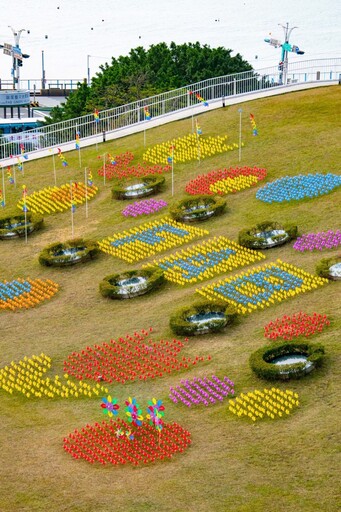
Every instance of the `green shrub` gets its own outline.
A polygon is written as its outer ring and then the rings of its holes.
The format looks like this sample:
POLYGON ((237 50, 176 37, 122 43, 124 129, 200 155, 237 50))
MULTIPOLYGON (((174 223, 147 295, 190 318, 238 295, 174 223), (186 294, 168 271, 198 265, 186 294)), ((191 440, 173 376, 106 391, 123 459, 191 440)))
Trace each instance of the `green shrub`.
POLYGON ((317 367, 321 366, 325 352, 323 346, 318 344, 314 345, 306 342, 286 342, 279 344, 274 344, 263 347, 251 354, 249 361, 250 366, 257 376, 266 380, 287 380, 293 378, 297 379, 302 377, 317 367), (287 355, 303 355, 307 357, 307 363, 312 363, 307 367, 306 363, 297 363, 283 366, 273 364, 272 361, 278 357, 287 355))
POLYGON ((211 332, 218 332, 224 329, 228 325, 232 324, 235 320, 237 316, 236 308, 232 305, 227 305, 223 302, 200 301, 195 303, 190 306, 183 307, 177 310, 170 318, 170 326, 175 334, 189 336, 211 332), (195 315, 204 315, 210 313, 224 313, 224 318, 214 319, 201 324, 188 320, 195 315))
POLYGON ((26 230, 28 234, 34 231, 42 228, 44 221, 42 216, 38 214, 33 214, 31 211, 26 214, 26 226, 25 223, 25 215, 24 213, 17 215, 0 218, 0 239, 8 239, 14 237, 21 237, 25 236, 26 230))
POLYGON ((155 266, 156 267, 149 267, 145 269, 127 271, 123 273, 106 276, 99 284, 99 289, 102 296, 114 299, 120 299, 131 298, 151 292, 161 286, 164 282, 164 277, 163 272, 159 267, 155 266), (136 285, 134 289, 124 291, 124 287, 120 286, 117 282, 127 279, 135 278, 141 277, 145 279, 144 283, 140 285, 136 285))
POLYGON ((260 223, 250 229, 244 229, 239 232, 238 241, 240 245, 252 249, 263 249, 268 247, 272 247, 286 243, 297 237, 298 233, 298 227, 292 224, 286 224, 282 225, 278 222, 266 221, 261 223, 260 223), (276 230, 281 230, 285 231, 285 234, 280 234, 272 236, 273 244, 269 245, 266 238, 255 236, 259 233, 269 231, 273 231, 276 230))
POLYGON ((169 209, 171 215, 174 220, 182 222, 185 221, 197 221, 206 220, 214 216, 222 214, 225 210, 226 206, 226 201, 219 196, 214 197, 210 195, 199 195, 179 201, 171 205, 169 209))
POLYGON ((117 199, 132 199, 158 193, 162 188, 165 182, 165 176, 151 174, 143 177, 137 178, 133 178, 118 182, 111 188, 112 194, 112 198, 117 199), (128 188, 135 185, 141 185, 141 187, 135 195, 131 194, 128 188))
POLYGON ((329 258, 325 258, 319 261, 316 266, 316 273, 321 277, 329 279, 335 279, 330 274, 330 267, 336 264, 341 262, 341 255, 339 254, 337 255, 329 258))
POLYGON ((49 245, 43 249, 39 256, 39 264, 46 266, 64 266, 86 261, 95 257, 99 252, 97 242, 82 239, 81 237, 77 239, 73 239, 65 242, 57 242, 49 245), (64 253, 71 250, 72 254, 64 253))

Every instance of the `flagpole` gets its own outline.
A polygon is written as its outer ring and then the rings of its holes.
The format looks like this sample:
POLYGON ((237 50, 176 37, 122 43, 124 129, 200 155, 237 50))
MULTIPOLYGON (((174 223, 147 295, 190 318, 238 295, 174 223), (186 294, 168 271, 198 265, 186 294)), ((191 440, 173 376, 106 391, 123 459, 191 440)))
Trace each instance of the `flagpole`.
POLYGON ((74 236, 74 229, 73 208, 73 203, 72 186, 72 181, 70 181, 70 189, 71 207, 71 217, 72 235, 72 239, 74 236))
POLYGON ((103 169, 104 185, 106 185, 106 163, 105 159, 106 157, 106 153, 104 153, 103 156, 103 169))
POLYGON ((12 165, 13 175, 14 183, 16 189, 16 174, 15 169, 15 165, 14 162, 12 165))
POLYGON ((144 148, 146 145, 146 130, 144 126, 144 148))
POLYGON ((88 192, 87 175, 87 169, 85 166, 84 170, 84 174, 85 190, 85 198, 86 214, 86 218, 88 218, 88 192))
POLYGON ((53 164, 54 180, 55 186, 57 185, 56 172, 55 157, 54 153, 54 149, 52 149, 52 154, 53 164))
POLYGON ((27 245, 27 213, 26 198, 26 194, 27 192, 26 187, 27 186, 23 185, 23 195, 24 205, 23 210, 24 208, 25 227, 25 242, 27 245))
POLYGON ((241 152, 242 134, 242 108, 238 109, 239 115, 239 163, 241 160, 241 152))
POLYGON ((172 197, 174 194, 174 146, 172 146, 172 197))
POLYGON ((6 203, 6 199, 5 188, 4 171, 4 167, 2 167, 2 184, 3 194, 4 206, 6 203))

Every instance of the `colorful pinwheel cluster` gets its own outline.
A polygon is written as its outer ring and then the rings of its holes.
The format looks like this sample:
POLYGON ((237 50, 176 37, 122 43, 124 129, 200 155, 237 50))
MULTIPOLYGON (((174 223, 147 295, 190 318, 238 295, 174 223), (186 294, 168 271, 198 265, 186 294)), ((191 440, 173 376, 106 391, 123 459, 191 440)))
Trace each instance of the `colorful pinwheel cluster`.
POLYGON ((164 272, 164 277, 169 281, 182 285, 196 282, 211 278, 221 273, 228 272, 236 268, 244 266, 266 258, 261 252, 247 249, 222 236, 204 242, 191 248, 169 256, 160 260, 154 260, 153 265, 158 265, 164 272))
POLYGON ((180 358, 180 353, 188 340, 181 341, 174 339, 172 341, 162 340, 155 342, 149 337, 152 328, 138 332, 134 332, 134 336, 128 335, 100 345, 89 346, 80 353, 72 352, 64 363, 64 371, 79 380, 86 379, 110 383, 115 382, 124 384, 129 381, 152 379, 194 366, 198 363, 203 362, 206 358, 197 356, 193 359, 184 357, 180 358))
POLYGON ((17 309, 34 307, 40 303, 51 298, 59 290, 59 285, 49 279, 43 280, 40 279, 32 280, 28 277, 26 280, 19 278, 10 282, 5 281, 0 284, 0 309, 9 309, 13 311, 17 309))
MULTIPOLYGON (((174 148, 172 152, 174 164, 187 162, 193 160, 198 160, 198 141, 196 132, 186 136, 171 140, 154 146, 147 149, 143 155, 144 161, 153 163, 154 164, 167 162, 169 157, 170 147, 174 148)), ((238 143, 227 144, 227 136, 218 136, 214 137, 210 136, 206 137, 200 136, 200 158, 202 159, 221 153, 238 148, 238 143)))
POLYGON ((274 419, 291 413, 293 409, 299 405, 298 394, 290 390, 282 391, 276 388, 272 388, 270 389, 264 389, 263 391, 255 390, 246 394, 241 393, 239 397, 229 400, 229 410, 234 414, 240 417, 246 417, 251 419, 254 422, 267 417, 274 419))
POLYGON ((309 337, 317 332, 321 332, 325 327, 331 325, 326 315, 318 314, 314 312, 312 316, 306 313, 300 312, 290 316, 285 315, 281 318, 277 318, 274 322, 270 322, 264 326, 264 337, 274 340, 279 338, 290 341, 294 338, 301 336, 309 337))
POLYGON ((57 397, 66 398, 77 398, 83 396, 91 397, 93 395, 97 396, 101 392, 108 392, 108 390, 99 384, 92 386, 82 382, 76 383, 70 381, 67 373, 62 380, 57 375, 52 379, 43 376, 51 367, 51 358, 42 353, 40 356, 32 355, 31 358, 24 357, 19 363, 12 362, 0 370, 0 388, 11 394, 15 392, 21 393, 28 398, 32 397, 39 398, 53 398, 57 397))
POLYGON ((102 402, 101 406, 103 410, 103 412, 109 416, 109 418, 112 418, 113 416, 118 414, 119 405, 117 404, 117 400, 115 399, 111 399, 113 398, 109 395, 106 399, 106 397, 102 398, 102 402))
POLYGON ((101 424, 96 422, 94 426, 88 425, 80 430, 76 430, 63 439, 63 449, 77 459, 84 459, 90 463, 110 464, 114 465, 129 464, 136 466, 142 463, 148 463, 167 458, 172 458, 174 454, 184 452, 191 443, 190 433, 176 423, 165 424, 162 433, 162 438, 153 426, 144 424, 134 431, 134 439, 129 438, 130 436, 120 434, 125 432, 129 433, 131 429, 129 424, 122 420, 103 421, 101 424))
POLYGON ((326 232, 313 233, 305 234, 297 238, 293 246, 294 249, 301 252, 308 251, 328 249, 331 249, 335 247, 339 247, 341 244, 341 231, 339 230, 334 231, 330 230, 326 232))
POLYGON ((188 194, 195 195, 209 194, 212 195, 215 193, 221 195, 229 193, 234 193, 241 190, 255 185, 266 177, 267 173, 266 169, 254 167, 244 167, 238 168, 229 168, 213 170, 204 175, 199 175, 187 184, 185 189, 188 194))
POLYGON ((109 180, 114 178, 118 179, 130 177, 141 177, 152 174, 161 174, 169 171, 171 167, 168 165, 163 166, 161 165, 146 166, 139 163, 134 166, 129 165, 134 158, 134 153, 128 152, 113 156, 109 154, 106 157, 106 163, 98 171, 99 176, 105 176, 109 180))
POLYGON ((181 380, 181 386, 171 387, 169 398, 175 403, 181 402, 190 407, 193 405, 203 404, 206 406, 216 403, 216 401, 223 401, 229 394, 234 395, 234 383, 227 377, 225 377, 221 380, 213 374, 211 380, 206 377, 202 378, 196 377, 192 381, 186 380, 181 380))
POLYGON ((243 314, 250 313, 258 309, 264 309, 264 307, 295 297, 297 294, 306 292, 328 283, 327 279, 314 276, 293 265, 278 260, 274 263, 270 263, 260 267, 257 267, 251 270, 209 285, 198 290, 199 293, 210 300, 222 300, 231 303, 235 305, 238 313, 243 314))
POLYGON ((278 203, 294 201, 313 198, 325 195, 341 185, 341 176, 335 175, 330 173, 324 174, 317 173, 314 174, 291 176, 284 177, 269 183, 257 191, 256 195, 257 199, 267 203, 278 203))
POLYGON ((174 221, 170 218, 165 218, 153 221, 114 235, 98 242, 98 245, 101 251, 124 260, 131 263, 144 259, 155 254, 186 243, 196 237, 204 236, 208 231, 196 227, 183 225, 174 221))
POLYGON ((142 215, 148 215, 152 213, 156 212, 163 208, 167 206, 167 202, 161 200, 147 199, 139 202, 135 202, 129 205, 123 210, 122 209, 122 214, 126 217, 136 217, 142 215))
MULTIPOLYGON (((60 187, 49 187, 25 196, 25 200, 28 210, 35 213, 48 214, 64 211, 71 208, 71 196, 74 204, 83 204, 87 200, 92 199, 99 189, 95 185, 87 186, 82 182, 74 182, 71 184, 65 184, 60 187)), ((18 202, 17 206, 21 209, 23 208, 24 200, 23 199, 18 202)))

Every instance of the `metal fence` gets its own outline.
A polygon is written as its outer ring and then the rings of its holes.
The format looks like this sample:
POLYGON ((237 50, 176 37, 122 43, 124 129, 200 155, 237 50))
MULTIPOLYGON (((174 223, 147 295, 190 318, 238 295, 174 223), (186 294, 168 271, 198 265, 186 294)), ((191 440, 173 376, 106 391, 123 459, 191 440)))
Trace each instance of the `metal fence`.
POLYGON ((24 144, 26 153, 40 152, 46 148, 60 146, 75 141, 76 131, 82 140, 87 138, 95 144, 98 134, 109 134, 117 130, 138 125, 145 120, 145 106, 152 118, 161 118, 172 113, 189 110, 199 103, 197 95, 210 103, 219 102, 232 96, 243 95, 272 88, 286 88, 298 83, 330 82, 339 80, 341 75, 341 58, 296 62, 289 64, 287 79, 287 85, 280 85, 280 72, 277 67, 255 70, 209 79, 151 97, 143 99, 118 107, 101 111, 97 122, 93 114, 45 126, 38 129, 23 131, 19 142, 18 137, 4 136, 0 138, 0 164, 12 155, 20 155, 20 144, 24 144))

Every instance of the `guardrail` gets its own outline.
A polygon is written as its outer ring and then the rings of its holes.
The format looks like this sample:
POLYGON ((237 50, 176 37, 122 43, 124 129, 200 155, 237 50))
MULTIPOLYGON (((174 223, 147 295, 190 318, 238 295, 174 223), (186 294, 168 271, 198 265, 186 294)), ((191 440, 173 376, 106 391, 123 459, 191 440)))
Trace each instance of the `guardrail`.
POLYGON ((23 132, 19 142, 17 136, 11 140, 10 136, 3 136, 0 140, 0 165, 7 165, 10 155, 20 155, 20 144, 24 144, 26 152, 31 154, 30 158, 38 158, 48 155, 47 148, 62 147, 64 152, 74 149, 76 132, 79 133, 82 147, 129 134, 126 130, 130 133, 143 130, 172 120, 176 118, 183 118, 206 110, 202 103, 198 100, 196 95, 206 100, 213 107, 223 106, 233 100, 248 96, 256 93, 270 95, 288 91, 293 87, 303 83, 305 86, 338 83, 341 73, 341 58, 335 58, 291 63, 288 70, 288 85, 279 84, 279 71, 277 67, 268 68, 219 77, 210 79, 124 105, 99 112, 98 120, 91 114, 74 119, 23 132), (151 117, 151 121, 145 120, 145 106, 151 117))

